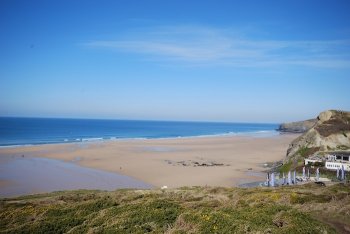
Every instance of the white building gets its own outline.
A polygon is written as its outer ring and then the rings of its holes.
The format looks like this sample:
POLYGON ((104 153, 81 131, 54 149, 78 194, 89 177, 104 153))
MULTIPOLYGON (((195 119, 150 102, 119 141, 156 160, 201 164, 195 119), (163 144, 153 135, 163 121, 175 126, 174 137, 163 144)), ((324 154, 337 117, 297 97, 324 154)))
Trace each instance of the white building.
POLYGON ((327 162, 328 161, 336 161, 336 155, 326 155, 327 162))
POLYGON ((325 164, 326 169, 333 170, 341 169, 342 165, 344 165, 344 170, 346 171, 350 171, 350 163, 342 162, 337 162, 327 161, 325 164))
POLYGON ((342 165, 344 165, 344 170, 346 171, 350 171, 350 152, 348 151, 345 151, 341 152, 334 152, 330 153, 327 155, 323 156, 315 155, 305 159, 304 160, 305 165, 317 163, 315 162, 325 162, 325 168, 329 170, 334 170, 341 169, 342 165))
POLYGON ((341 169, 342 165, 344 166, 344 170, 346 171, 350 171, 350 152, 334 152, 333 154, 327 155, 327 160, 325 164, 325 167, 330 170, 334 170, 341 169))
POLYGON ((322 158, 316 155, 317 156, 312 156, 308 158, 305 158, 304 160, 304 164, 307 165, 310 163, 311 164, 313 164, 317 162, 322 162, 325 160, 322 160, 322 158))

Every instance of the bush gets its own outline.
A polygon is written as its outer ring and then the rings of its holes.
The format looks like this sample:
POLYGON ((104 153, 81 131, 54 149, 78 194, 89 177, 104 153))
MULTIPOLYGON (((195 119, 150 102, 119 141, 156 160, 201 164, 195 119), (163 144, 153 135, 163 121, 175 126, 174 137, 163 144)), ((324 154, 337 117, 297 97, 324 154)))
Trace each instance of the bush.
POLYGON ((305 146, 303 147, 302 147, 297 151, 297 155, 298 154, 303 157, 306 158, 311 155, 315 153, 320 150, 320 147, 313 147, 309 148, 305 146))
POLYGON ((325 162, 316 162, 312 164, 315 166, 318 167, 324 167, 325 166, 325 162))
POLYGON ((291 170, 292 162, 290 161, 288 162, 283 164, 279 169, 279 170, 282 174, 283 171, 285 173, 291 170))

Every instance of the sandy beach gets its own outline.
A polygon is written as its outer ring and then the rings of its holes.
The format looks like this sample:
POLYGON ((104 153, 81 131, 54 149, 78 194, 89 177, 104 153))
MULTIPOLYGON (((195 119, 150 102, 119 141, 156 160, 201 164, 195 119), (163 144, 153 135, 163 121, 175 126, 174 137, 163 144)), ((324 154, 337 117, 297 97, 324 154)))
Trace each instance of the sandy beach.
MULTIPOLYGON (((262 137, 243 136, 211 137, 203 137, 168 139, 123 140, 81 143, 28 146, 0 149, 0 162, 9 157, 40 157, 56 159, 78 164, 82 166, 116 173, 129 176, 157 187, 166 186, 170 188, 185 186, 237 186, 238 184, 261 180, 261 172, 266 169, 263 163, 277 161, 284 158, 289 144, 298 135, 292 134, 283 134, 278 136, 262 137)), ((2 182, 0 186, 6 186, 6 182, 2 182)))

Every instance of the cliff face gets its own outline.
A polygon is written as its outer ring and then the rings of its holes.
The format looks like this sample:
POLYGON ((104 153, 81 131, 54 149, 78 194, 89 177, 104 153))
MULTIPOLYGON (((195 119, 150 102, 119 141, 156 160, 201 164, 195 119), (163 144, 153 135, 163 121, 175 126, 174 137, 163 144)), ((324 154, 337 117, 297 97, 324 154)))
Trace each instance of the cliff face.
POLYGON ((287 152, 287 156, 286 160, 295 159, 302 157, 306 157, 318 151, 345 150, 350 150, 350 112, 338 111, 331 110, 320 113, 316 120, 315 124, 307 131, 302 135, 295 139, 289 146, 287 152))
POLYGON ((317 120, 318 119, 312 119, 308 120, 302 121, 288 123, 284 123, 279 126, 278 131, 284 132, 297 133, 303 133, 307 131, 313 127, 316 124, 317 120))

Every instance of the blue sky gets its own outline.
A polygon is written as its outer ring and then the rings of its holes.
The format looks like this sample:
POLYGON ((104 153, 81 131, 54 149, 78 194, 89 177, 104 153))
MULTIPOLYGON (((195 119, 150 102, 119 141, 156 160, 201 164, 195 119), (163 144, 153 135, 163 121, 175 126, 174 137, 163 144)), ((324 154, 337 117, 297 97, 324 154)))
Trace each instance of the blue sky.
POLYGON ((350 110, 350 1, 153 1, 18 1, 2 0, 0 6, 0 116, 22 116, 88 118, 179 120, 247 122, 283 122, 315 117, 320 111, 328 109, 350 110))

